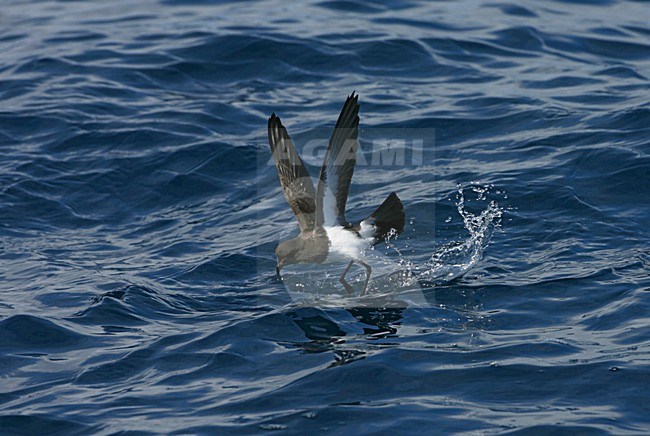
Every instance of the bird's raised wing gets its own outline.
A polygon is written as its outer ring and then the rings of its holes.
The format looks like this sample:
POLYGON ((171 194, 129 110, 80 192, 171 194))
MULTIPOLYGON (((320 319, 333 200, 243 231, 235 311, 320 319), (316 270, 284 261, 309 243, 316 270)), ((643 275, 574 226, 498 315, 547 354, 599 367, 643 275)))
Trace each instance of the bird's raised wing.
POLYGON ((345 208, 351 180, 356 162, 356 157, 359 144, 358 139, 359 111, 358 96, 353 92, 347 99, 343 107, 329 142, 319 179, 316 197, 316 226, 324 225, 328 226, 337 225, 348 226, 349 224, 345 217, 345 208))
POLYGON ((269 143, 274 159, 280 181, 285 197, 298 221, 301 232, 306 232, 314 229, 316 208, 315 201, 315 190, 312 180, 289 135, 280 118, 272 114, 268 122, 268 135, 269 143))

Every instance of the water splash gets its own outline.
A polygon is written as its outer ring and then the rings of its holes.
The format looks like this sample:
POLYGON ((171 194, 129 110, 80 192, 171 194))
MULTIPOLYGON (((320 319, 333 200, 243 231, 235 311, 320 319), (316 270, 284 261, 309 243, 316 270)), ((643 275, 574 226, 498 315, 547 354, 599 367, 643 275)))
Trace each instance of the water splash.
MULTIPOLYGON (((482 259, 484 251, 490 242, 494 229, 500 226, 503 209, 493 197, 505 198, 505 193, 501 190, 494 191, 493 185, 471 182, 464 186, 459 184, 456 193, 455 207, 469 235, 436 247, 430 258, 421 264, 414 263, 400 246, 399 237, 395 234, 389 234, 386 239, 385 249, 369 248, 364 254, 364 260, 372 266, 373 270, 366 297, 346 296, 338 280, 341 272, 346 265, 304 265, 290 267, 283 275, 283 280, 293 299, 301 304, 315 304, 319 306, 337 306, 352 304, 356 306, 366 304, 385 304, 396 299, 409 300, 409 304, 426 305, 426 298, 422 292, 422 288, 443 284, 462 276, 472 269, 482 259), (468 204, 472 200, 472 209, 468 204)), ((360 289, 365 279, 365 270, 353 267, 345 278, 356 289, 360 289)))
MULTIPOLYGON (((477 182, 472 182, 466 188, 459 184, 456 197, 456 209, 463 219, 465 229, 469 232, 470 236, 466 239, 449 243, 437 248, 423 269, 417 274, 418 279, 426 283, 437 284, 448 282, 463 275, 473 268, 482 258, 484 250, 488 246, 495 228, 500 226, 503 209, 495 200, 489 201, 487 207, 476 214, 471 212, 466 206, 465 191, 469 190, 477 194, 477 201, 488 201, 488 196, 494 185, 484 185, 477 182)), ((501 191, 497 190, 498 194, 506 196, 501 191)))

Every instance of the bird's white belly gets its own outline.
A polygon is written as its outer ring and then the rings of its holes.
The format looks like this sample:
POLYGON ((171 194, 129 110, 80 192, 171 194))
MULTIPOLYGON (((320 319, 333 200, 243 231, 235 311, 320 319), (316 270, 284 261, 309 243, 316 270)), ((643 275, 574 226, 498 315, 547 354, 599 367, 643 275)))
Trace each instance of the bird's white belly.
POLYGON ((370 242, 373 239, 363 239, 352 231, 346 230, 342 226, 325 227, 325 228, 330 244, 326 262, 334 262, 346 259, 360 259, 364 249, 368 247, 370 242))

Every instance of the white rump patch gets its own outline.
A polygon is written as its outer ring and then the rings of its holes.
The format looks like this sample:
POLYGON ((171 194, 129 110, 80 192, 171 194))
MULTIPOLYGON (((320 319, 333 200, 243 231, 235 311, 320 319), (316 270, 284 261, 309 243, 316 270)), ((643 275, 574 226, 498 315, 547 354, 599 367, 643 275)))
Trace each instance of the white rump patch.
POLYGON ((327 262, 333 262, 345 259, 360 259, 362 254, 363 250, 367 248, 372 241, 372 238, 362 238, 352 231, 344 229, 342 226, 324 227, 330 241, 330 245, 328 255, 327 262))
POLYGON ((374 238, 376 231, 376 226, 366 220, 365 220, 360 223, 360 234, 361 238, 368 240, 369 239, 374 239, 374 238))

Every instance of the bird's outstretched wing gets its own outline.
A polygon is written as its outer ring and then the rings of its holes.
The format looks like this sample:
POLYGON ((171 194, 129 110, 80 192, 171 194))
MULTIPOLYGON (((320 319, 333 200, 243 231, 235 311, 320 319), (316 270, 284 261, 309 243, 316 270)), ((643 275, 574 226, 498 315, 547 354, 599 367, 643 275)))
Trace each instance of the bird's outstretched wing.
POLYGON ((314 229, 316 208, 315 201, 315 190, 312 180, 289 135, 280 118, 272 114, 268 122, 268 136, 269 142, 285 197, 298 221, 301 232, 306 232, 314 229))
POLYGON ((337 225, 348 226, 349 224, 345 217, 345 208, 355 164, 358 147, 358 139, 359 111, 358 96, 353 92, 347 99, 343 107, 329 142, 324 161, 320 174, 316 196, 316 226, 328 226, 337 225))

